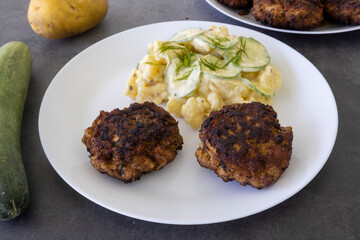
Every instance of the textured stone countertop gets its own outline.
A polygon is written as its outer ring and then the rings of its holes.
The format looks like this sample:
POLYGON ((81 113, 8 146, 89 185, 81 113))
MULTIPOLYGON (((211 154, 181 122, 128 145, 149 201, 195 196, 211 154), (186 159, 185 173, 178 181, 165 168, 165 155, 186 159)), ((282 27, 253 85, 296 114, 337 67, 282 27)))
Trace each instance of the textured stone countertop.
POLYGON ((29 46, 33 56, 33 68, 23 118, 21 143, 24 163, 27 173, 31 199, 29 208, 15 220, 0 222, 0 239, 182 239, 348 239, 360 239, 360 152, 360 31, 319 35, 289 34, 253 27, 235 20, 217 11, 204 0, 131 0, 109 0, 109 10, 104 20, 92 30, 77 36, 60 40, 51 40, 40 37, 33 32, 27 19, 28 0, 1 0, 0 5, 0 45, 16 40, 24 42, 29 46), (271 208, 250 216, 234 220, 212 224, 194 225, 177 225, 156 223, 130 217, 111 211, 85 198, 66 183, 54 169, 48 160, 40 142, 38 122, 40 106, 44 95, 53 78, 66 63, 83 50, 95 43, 114 34, 136 27, 154 23, 180 20, 198 20, 219 22, 236 25, 258 31, 277 39, 293 48, 308 59, 321 73, 330 85, 336 100, 339 118, 338 134, 333 150, 324 166, 312 181, 296 194, 283 202, 271 208))

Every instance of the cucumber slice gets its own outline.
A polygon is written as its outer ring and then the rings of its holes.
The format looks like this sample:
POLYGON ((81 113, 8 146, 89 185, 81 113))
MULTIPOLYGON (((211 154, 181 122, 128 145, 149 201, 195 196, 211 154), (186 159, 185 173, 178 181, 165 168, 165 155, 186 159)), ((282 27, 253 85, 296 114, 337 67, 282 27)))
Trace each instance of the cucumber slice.
POLYGON ((203 29, 199 28, 189 28, 191 29, 186 29, 177 33, 172 37, 171 36, 170 41, 177 42, 177 43, 186 42, 190 41, 202 34, 204 31, 203 29))
POLYGON ((195 61, 190 67, 185 67, 181 65, 181 60, 177 58, 172 60, 171 64, 169 66, 166 70, 165 75, 165 81, 168 86, 168 92, 170 96, 181 98, 186 97, 192 94, 197 88, 200 81, 201 69, 199 62, 195 61))
POLYGON ((269 63, 271 59, 265 47, 261 43, 256 40, 252 38, 243 37, 239 37, 237 44, 229 51, 224 55, 226 60, 231 62, 240 67, 247 72, 252 72, 261 70, 266 67, 269 63))
POLYGON ((167 67, 165 68, 169 67, 170 64, 172 59, 170 55, 167 53, 165 53, 165 58, 167 63, 165 67, 167 67))
POLYGON ((263 91, 259 88, 254 85, 251 81, 245 78, 240 77, 239 80, 240 80, 246 85, 255 91, 257 94, 266 98, 270 98, 274 96, 274 92, 273 94, 269 94, 263 91))
POLYGON ((229 50, 236 46, 238 42, 238 37, 234 36, 224 36, 212 35, 204 33, 204 34, 198 37, 198 39, 199 39, 207 44, 211 47, 217 49, 225 50, 229 50))
POLYGON ((210 54, 205 56, 200 59, 201 64, 203 73, 205 77, 208 76, 217 78, 222 79, 232 79, 238 77, 238 76, 241 72, 241 68, 238 66, 230 62, 230 63, 220 59, 210 54))

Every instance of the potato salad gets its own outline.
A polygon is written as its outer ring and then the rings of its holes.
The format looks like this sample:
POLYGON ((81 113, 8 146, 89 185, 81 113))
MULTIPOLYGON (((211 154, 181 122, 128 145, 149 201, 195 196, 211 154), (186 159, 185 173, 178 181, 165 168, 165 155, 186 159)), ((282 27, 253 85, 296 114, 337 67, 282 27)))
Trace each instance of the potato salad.
POLYGON ((176 34, 167 41, 157 40, 148 45, 148 52, 139 63, 137 68, 133 69, 123 93, 139 102, 151 101, 159 104, 166 101, 168 111, 178 117, 182 117, 194 129, 199 128, 204 119, 209 115, 211 111, 217 110, 228 104, 250 102, 256 101, 272 105, 275 92, 282 84, 281 74, 278 69, 270 63, 270 57, 265 47, 255 39, 248 37, 229 35, 227 28, 223 26, 217 27, 213 26, 208 29, 194 28, 184 30, 176 34))

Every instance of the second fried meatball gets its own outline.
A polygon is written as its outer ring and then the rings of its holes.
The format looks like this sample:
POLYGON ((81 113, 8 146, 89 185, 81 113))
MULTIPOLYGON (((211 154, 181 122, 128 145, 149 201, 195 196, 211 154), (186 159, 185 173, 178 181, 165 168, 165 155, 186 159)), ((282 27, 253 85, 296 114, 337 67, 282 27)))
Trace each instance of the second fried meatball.
POLYGON ((235 180, 242 185, 250 185, 256 188, 261 189, 274 184, 288 167, 292 151, 292 145, 293 135, 291 127, 281 127, 277 118, 277 114, 271 106, 256 102, 248 103, 227 105, 220 110, 212 112, 208 118, 202 124, 199 137, 201 141, 200 145, 196 152, 197 160, 201 166, 212 170, 225 181, 230 181, 235 180))
POLYGON ((99 116, 95 119, 91 127, 86 129, 82 140, 90 154, 90 162, 99 172, 104 173, 121 180, 126 183, 138 180, 144 174, 155 170, 159 170, 169 163, 174 160, 178 150, 182 150, 183 139, 179 132, 178 123, 167 111, 153 103, 146 102, 144 103, 133 103, 129 107, 122 110, 115 109, 110 112, 101 111, 99 116))
POLYGON ((306 30, 320 26, 323 22, 323 5, 321 0, 254 0, 252 11, 254 18, 264 24, 279 28, 290 29, 306 30))

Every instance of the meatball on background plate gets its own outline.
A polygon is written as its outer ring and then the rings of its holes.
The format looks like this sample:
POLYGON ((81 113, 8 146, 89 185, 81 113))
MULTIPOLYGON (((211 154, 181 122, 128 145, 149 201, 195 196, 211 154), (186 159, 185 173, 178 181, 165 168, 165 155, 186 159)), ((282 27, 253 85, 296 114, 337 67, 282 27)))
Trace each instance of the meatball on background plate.
POLYGON ((323 16, 323 5, 321 0, 254 0, 252 11, 254 18, 264 24, 275 27, 289 29, 308 30, 322 25, 324 19, 323 16))
POLYGON ((330 17, 337 21, 345 24, 360 25, 360 0, 321 0, 324 2, 325 8, 325 13, 330 17))
MULTIPOLYGON (((360 30, 360 25, 348 25, 337 22, 329 18, 326 13, 325 14, 325 18, 322 25, 308 30, 304 30, 290 29, 274 27, 267 25, 263 24, 259 21, 257 21, 251 13, 244 15, 241 10, 231 8, 222 3, 218 2, 218 0, 206 0, 207 3, 219 12, 233 19, 251 26, 259 28, 273 31, 289 33, 296 34, 306 34, 310 35, 343 33, 344 32, 360 30)), ((342 12, 343 16, 346 20, 347 13, 358 13, 358 8, 356 4, 358 4, 359 0, 346 0, 347 2, 351 2, 351 7, 345 7, 341 12, 339 8, 336 13, 342 12)), ((339 3, 343 0, 321 0, 324 2, 326 1, 339 3)), ((263 0, 263 2, 270 2, 267 0, 263 0)), ((273 2, 279 2, 279 0, 274 0, 273 2)), ((324 6, 324 11, 326 11, 324 6)), ((317 2, 318 0, 313 1, 317 2)), ((302 9, 300 12, 304 10, 302 9)), ((301 13, 304 14, 304 12, 301 13)))

